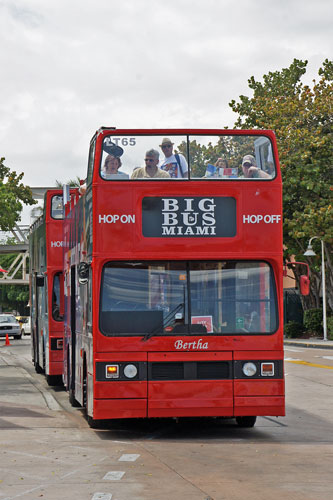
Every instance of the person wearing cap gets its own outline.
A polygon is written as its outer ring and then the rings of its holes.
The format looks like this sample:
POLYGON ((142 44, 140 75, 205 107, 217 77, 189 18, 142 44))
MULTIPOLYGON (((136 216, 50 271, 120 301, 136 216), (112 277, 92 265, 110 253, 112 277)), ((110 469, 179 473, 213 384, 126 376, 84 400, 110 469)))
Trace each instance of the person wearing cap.
POLYGON ((271 178, 271 176, 262 170, 258 168, 254 156, 250 155, 245 155, 243 158, 242 164, 243 176, 239 176, 241 177, 246 178, 271 178))
POLYGON ((105 157, 105 161, 101 171, 101 175, 104 179, 108 180, 115 179, 129 179, 129 175, 123 172, 119 171, 119 169, 122 163, 119 157, 109 154, 105 157))
POLYGON ((136 180, 134 179, 142 178, 146 179, 157 178, 170 178, 169 172, 162 170, 158 167, 159 159, 159 151, 152 149, 147 151, 145 157, 145 167, 137 168, 134 170, 130 178, 136 180))
POLYGON ((159 167, 163 170, 168 172, 172 178, 188 178, 188 166, 187 162, 185 158, 182 154, 174 154, 173 149, 174 143, 168 138, 164 138, 160 146, 165 156, 165 158, 160 162, 159 167))

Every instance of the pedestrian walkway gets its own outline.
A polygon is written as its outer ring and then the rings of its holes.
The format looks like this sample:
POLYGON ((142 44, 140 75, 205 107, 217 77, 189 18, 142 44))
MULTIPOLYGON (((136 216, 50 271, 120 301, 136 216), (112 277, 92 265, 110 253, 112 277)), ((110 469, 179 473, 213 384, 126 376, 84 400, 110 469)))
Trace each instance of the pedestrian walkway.
POLYGON ((305 347, 315 348, 326 349, 333 349, 333 341, 331 340, 325 340, 317 338, 311 338, 309 339, 284 339, 284 345, 305 347))
POLYGON ((32 363, 28 363, 24 358, 16 356, 12 350, 13 346, 6 347, 3 343, 0 350, 0 376, 1 380, 0 387, 0 403, 2 411, 0 413, 0 430, 1 428, 1 416, 3 416, 3 409, 6 404, 16 406, 21 408, 41 407, 46 413, 48 410, 57 411, 61 411, 61 408, 53 396, 50 387, 48 387, 43 377, 35 375, 34 369, 32 363))

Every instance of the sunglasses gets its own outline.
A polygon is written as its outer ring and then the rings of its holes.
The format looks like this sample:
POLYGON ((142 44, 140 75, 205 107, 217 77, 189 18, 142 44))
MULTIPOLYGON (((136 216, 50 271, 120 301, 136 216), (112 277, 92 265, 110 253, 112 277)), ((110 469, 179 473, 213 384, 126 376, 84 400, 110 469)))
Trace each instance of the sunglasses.
POLYGON ((162 145, 162 149, 167 148, 171 148, 172 146, 172 144, 164 144, 166 145, 162 145))
POLYGON ((155 160, 154 159, 146 158, 145 157, 145 162, 154 162, 155 160))

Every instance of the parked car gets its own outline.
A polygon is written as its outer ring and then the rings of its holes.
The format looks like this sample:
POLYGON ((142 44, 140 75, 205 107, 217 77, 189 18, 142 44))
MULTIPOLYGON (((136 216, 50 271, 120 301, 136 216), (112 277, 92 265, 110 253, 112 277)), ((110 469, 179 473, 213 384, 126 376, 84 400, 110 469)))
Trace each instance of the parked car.
POLYGON ((15 318, 19 321, 22 335, 32 334, 31 333, 31 321, 30 316, 18 316, 15 318))
POLYGON ((20 324, 13 314, 0 314, 0 337, 6 337, 6 335, 11 336, 14 338, 21 339, 22 336, 20 324))

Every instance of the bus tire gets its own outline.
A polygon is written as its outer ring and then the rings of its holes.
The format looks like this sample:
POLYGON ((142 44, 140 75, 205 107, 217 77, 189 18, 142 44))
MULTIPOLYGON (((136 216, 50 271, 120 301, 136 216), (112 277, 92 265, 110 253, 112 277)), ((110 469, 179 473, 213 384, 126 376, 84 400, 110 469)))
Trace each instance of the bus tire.
POLYGON ((46 378, 46 380, 49 386, 58 386, 62 385, 62 379, 60 375, 47 375, 46 378))
POLYGON ((236 421, 239 427, 246 428, 253 428, 256 422, 256 416, 239 416, 241 417, 236 417, 236 421))
POLYGON ((44 371, 37 362, 36 364, 35 362, 35 369, 36 373, 40 374, 44 373, 44 371))
POLYGON ((69 395, 69 401, 72 407, 79 407, 81 406, 78 402, 75 397, 75 391, 72 387, 72 381, 70 371, 70 360, 69 351, 67 351, 67 387, 69 395))
POLYGON ((75 399, 75 391, 71 388, 69 388, 69 401, 72 407, 79 407, 81 406, 79 402, 75 399))
POLYGON ((105 420, 95 419, 94 418, 88 415, 87 416, 87 421, 90 427, 90 428, 94 429, 98 429, 103 428, 105 420))

